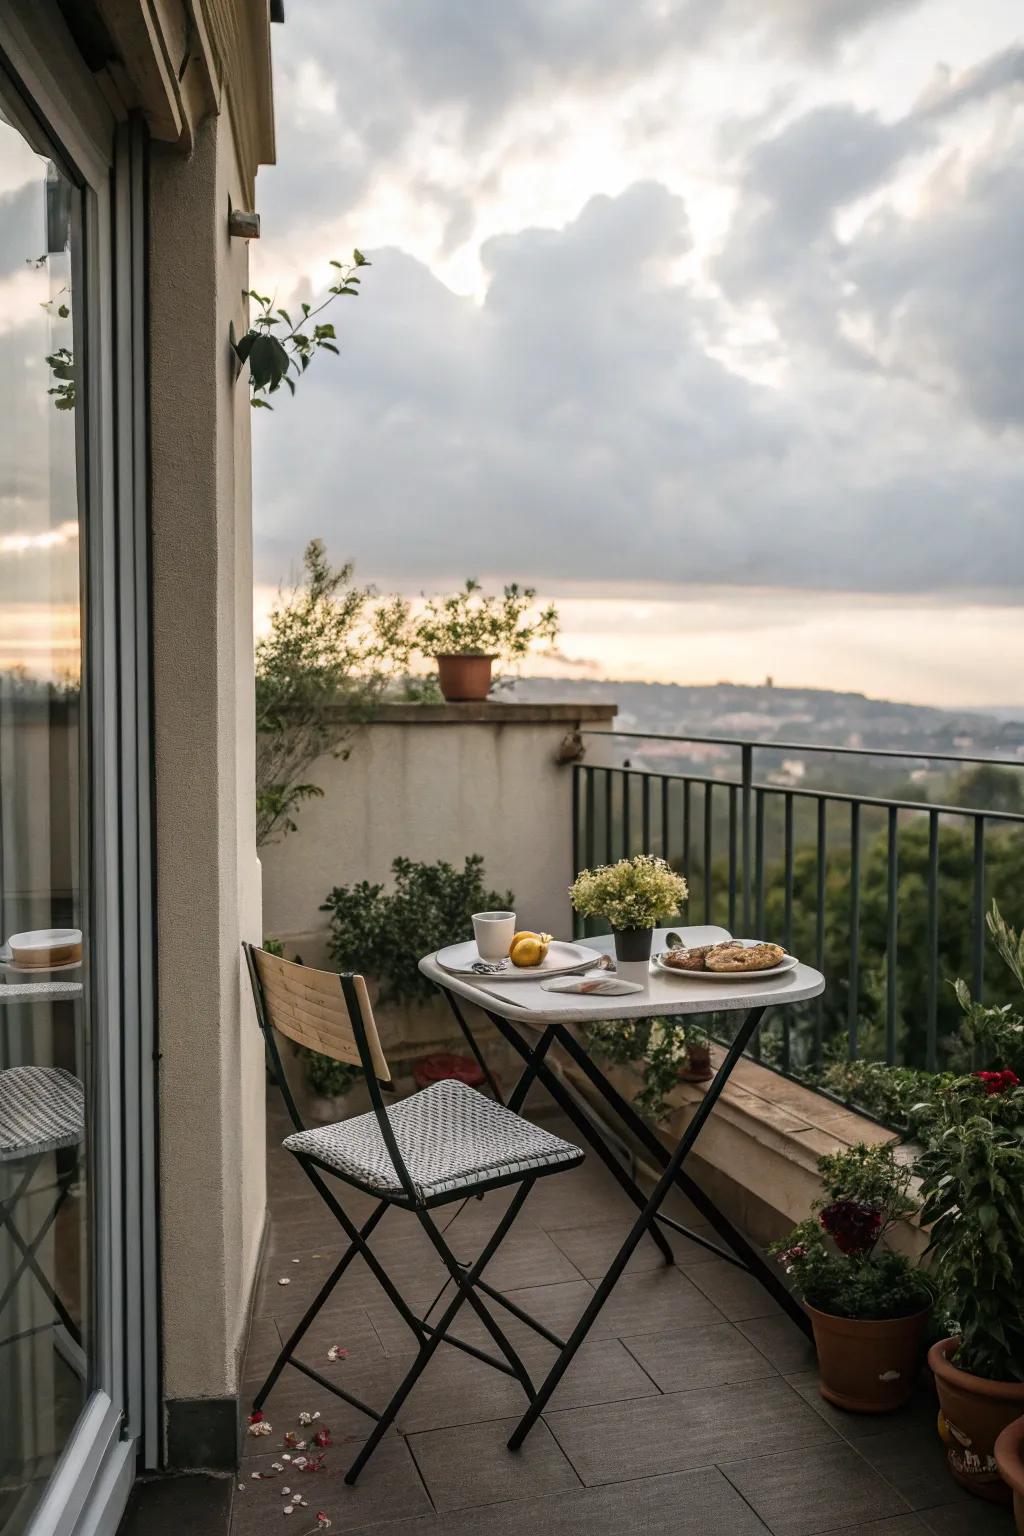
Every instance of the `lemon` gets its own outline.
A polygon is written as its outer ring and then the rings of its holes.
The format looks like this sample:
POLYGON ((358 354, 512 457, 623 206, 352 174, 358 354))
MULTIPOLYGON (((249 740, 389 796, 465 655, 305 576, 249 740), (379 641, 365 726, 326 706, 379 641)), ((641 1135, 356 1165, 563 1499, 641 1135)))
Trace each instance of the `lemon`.
POLYGON ((534 967, 542 963, 548 952, 548 946, 551 940, 551 935, 525 931, 515 936, 510 947, 509 956, 513 964, 521 968, 534 967))

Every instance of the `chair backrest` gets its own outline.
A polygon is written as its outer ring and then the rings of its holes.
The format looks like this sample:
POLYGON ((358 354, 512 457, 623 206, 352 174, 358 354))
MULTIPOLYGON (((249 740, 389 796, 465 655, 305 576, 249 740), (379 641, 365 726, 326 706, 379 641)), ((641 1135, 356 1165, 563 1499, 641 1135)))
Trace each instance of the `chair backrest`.
POLYGON ((261 1025, 269 1025, 294 1042, 346 1064, 366 1069, 368 1058, 374 1078, 385 1086, 391 1086, 391 1075, 380 1041, 365 981, 361 975, 344 977, 286 960, 254 946, 245 947, 258 982, 257 1008, 262 1012, 261 1025), (365 1041, 367 1059, 360 1050, 360 1033, 365 1041))

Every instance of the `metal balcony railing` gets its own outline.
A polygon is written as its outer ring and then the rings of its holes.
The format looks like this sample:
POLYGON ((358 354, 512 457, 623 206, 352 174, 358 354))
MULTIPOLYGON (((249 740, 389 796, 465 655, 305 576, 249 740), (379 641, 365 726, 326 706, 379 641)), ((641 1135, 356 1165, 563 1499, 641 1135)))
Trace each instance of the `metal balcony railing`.
POLYGON ((830 1063, 863 1056, 931 1070, 968 1065, 958 1038, 960 1011, 948 982, 963 975, 975 998, 1001 1002, 1011 995, 987 951, 985 914, 993 896, 1019 922, 1024 900, 1024 813, 1012 808, 912 799, 913 775, 902 792, 872 794, 788 780, 785 765, 859 758, 873 776, 891 780, 898 765, 925 765, 925 773, 1001 768, 988 785, 1024 807, 1024 762, 1006 759, 716 737, 680 737, 604 731, 586 733, 591 753, 601 741, 606 756, 645 744, 664 756, 676 744, 681 759, 712 748, 717 772, 639 767, 630 761, 580 764, 574 769, 574 870, 644 851, 660 854, 686 875, 691 889, 686 923, 717 923, 740 935, 775 940, 824 972, 825 995, 802 1009, 782 1009, 781 1022, 762 1028, 759 1048, 771 1065, 792 1076, 813 1075, 830 1063))

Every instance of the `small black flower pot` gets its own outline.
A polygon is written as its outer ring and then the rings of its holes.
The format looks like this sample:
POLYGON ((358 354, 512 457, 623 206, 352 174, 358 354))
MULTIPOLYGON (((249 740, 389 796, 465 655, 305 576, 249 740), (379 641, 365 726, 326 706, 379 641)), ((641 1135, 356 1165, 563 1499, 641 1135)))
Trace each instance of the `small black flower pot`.
POLYGON ((654 928, 614 929, 615 952, 617 960, 624 963, 650 960, 654 928))

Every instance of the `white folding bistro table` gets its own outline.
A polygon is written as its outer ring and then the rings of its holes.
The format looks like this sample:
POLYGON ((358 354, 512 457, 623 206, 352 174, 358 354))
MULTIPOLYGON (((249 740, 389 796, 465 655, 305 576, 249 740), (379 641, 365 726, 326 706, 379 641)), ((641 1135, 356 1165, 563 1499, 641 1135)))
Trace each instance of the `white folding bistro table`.
MULTIPOLYGON (((502 981, 500 976, 469 977, 443 970, 433 954, 420 960, 420 970, 444 992, 462 1033, 497 1099, 502 1097, 459 1004, 462 1000, 478 1006, 524 1062, 524 1070, 505 1103, 518 1111, 535 1079, 546 1089, 637 1207, 637 1218, 567 1341, 552 1338, 560 1350, 543 1384, 507 1442, 512 1450, 520 1447, 585 1338, 641 1239, 649 1233, 670 1265, 674 1260, 665 1228, 681 1234, 751 1274, 804 1331, 810 1333, 808 1317, 774 1270, 686 1171, 685 1162, 742 1053, 751 1042, 766 1011, 815 998, 825 989, 823 975, 802 963, 780 976, 738 976, 726 983, 687 976, 674 977, 653 966, 642 974, 645 991, 608 997, 544 991, 539 981, 502 981), (739 1027, 674 1151, 669 1152, 650 1126, 612 1084, 589 1054, 580 1028, 598 1022, 741 1012, 739 1027), (610 1111, 640 1143, 661 1173, 653 1189, 646 1194, 624 1169, 596 1123, 553 1070, 546 1056, 556 1044, 575 1064, 610 1111), (680 1188, 727 1247, 722 1247, 664 1214, 660 1208, 673 1186, 680 1188)), ((719 942, 731 936, 717 926, 675 929, 689 946, 719 942)), ((611 935, 584 940, 595 951, 613 953, 611 935)), ((666 929, 654 935, 654 954, 665 948, 666 929)))

